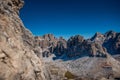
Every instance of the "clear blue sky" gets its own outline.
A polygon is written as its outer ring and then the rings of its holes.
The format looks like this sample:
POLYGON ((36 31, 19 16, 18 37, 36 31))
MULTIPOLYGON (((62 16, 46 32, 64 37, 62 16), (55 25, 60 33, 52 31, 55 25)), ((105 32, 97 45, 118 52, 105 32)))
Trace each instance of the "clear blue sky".
POLYGON ((79 34, 85 37, 86 38, 91 37, 95 32, 99 32, 103 33, 109 30, 113 30, 119 32, 120 32, 120 0, 25 0, 25 4, 23 8, 21 9, 20 14, 21 17, 26 27, 31 30, 34 35, 41 35, 49 33, 51 33, 58 37, 58 36, 62 36, 66 38, 68 38, 73 35, 79 34))

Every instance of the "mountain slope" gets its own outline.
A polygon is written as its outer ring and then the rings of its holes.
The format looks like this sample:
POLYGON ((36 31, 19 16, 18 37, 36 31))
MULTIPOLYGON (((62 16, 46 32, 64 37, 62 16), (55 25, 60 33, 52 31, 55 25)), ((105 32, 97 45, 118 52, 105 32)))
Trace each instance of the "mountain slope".
POLYGON ((40 59, 40 58, 37 57, 33 50, 34 48, 34 38, 30 32, 25 28, 22 22, 19 17, 19 11, 22 6, 23 6, 24 2, 21 0, 0 0, 0 80, 44 80, 48 77, 45 78, 43 74, 42 63, 40 59))

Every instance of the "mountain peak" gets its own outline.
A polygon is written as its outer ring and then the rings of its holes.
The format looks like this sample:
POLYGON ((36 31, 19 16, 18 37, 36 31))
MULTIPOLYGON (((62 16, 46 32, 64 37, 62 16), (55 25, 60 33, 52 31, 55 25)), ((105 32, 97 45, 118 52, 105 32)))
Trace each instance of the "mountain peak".
POLYGON ((109 31, 104 34, 107 39, 114 38, 116 35, 118 33, 112 30, 111 30, 109 31))
POLYGON ((94 33, 96 34, 90 39, 93 41, 101 41, 104 37, 104 35, 98 32, 94 33))
POLYGON ((52 34, 47 34, 43 35, 43 38, 47 40, 54 40, 55 38, 56 37, 52 34))

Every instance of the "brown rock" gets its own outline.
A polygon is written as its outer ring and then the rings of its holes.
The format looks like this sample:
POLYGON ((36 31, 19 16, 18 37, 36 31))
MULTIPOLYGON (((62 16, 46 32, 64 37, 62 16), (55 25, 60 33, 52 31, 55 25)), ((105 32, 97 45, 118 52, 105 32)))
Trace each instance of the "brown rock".
POLYGON ((30 32, 26 29, 25 30, 24 26, 21 21, 18 15, 19 11, 19 10, 23 5, 23 1, 21 0, 0 0, 0 80, 42 80, 46 79, 43 74, 42 64, 41 60, 37 57, 33 50, 34 48, 34 43, 33 45, 34 39, 34 38, 30 32))

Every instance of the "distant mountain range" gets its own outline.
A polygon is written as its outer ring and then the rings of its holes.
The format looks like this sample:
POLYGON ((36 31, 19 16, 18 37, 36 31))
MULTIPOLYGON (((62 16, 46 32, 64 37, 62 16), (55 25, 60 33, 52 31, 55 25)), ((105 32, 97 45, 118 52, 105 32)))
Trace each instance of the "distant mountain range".
MULTIPOLYGON (((78 58, 85 56, 96 57, 105 57, 107 53, 113 55, 120 54, 120 34, 119 32, 115 32, 111 30, 112 31, 109 31, 104 34, 98 33, 100 32, 95 33, 95 34, 92 38, 88 39, 84 39, 84 37, 80 35, 76 35, 71 37, 67 40, 66 40, 62 37, 58 38, 60 39, 56 38, 53 34, 47 34, 43 36, 37 36, 35 37, 35 41, 36 45, 34 46, 38 46, 42 48, 42 57, 48 57, 52 54, 56 55, 55 56, 54 59, 61 59, 66 60, 78 58)), ((39 55, 38 52, 37 54, 39 55)))

